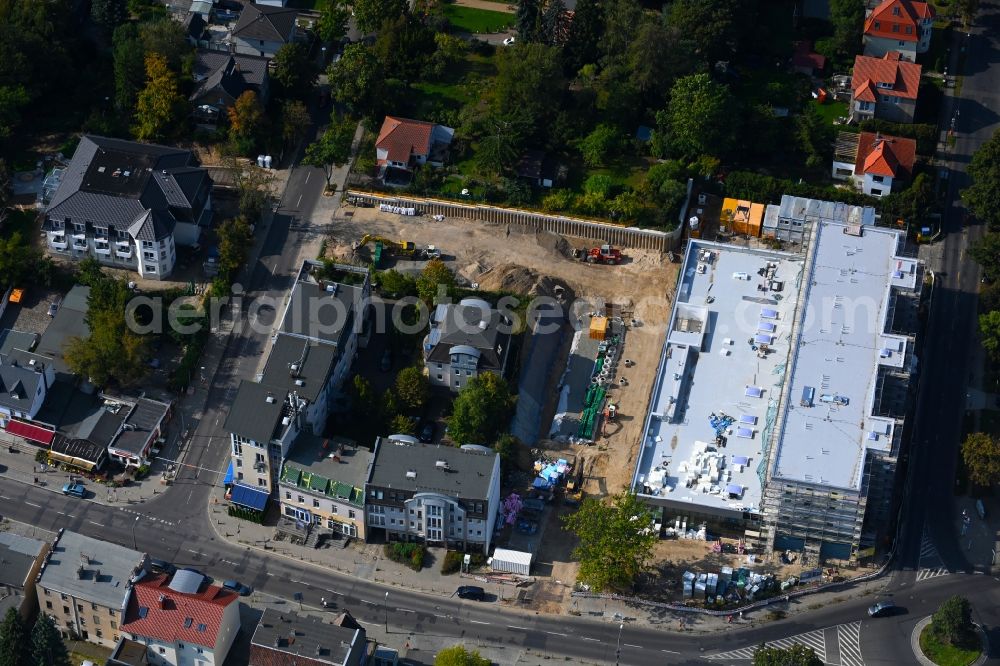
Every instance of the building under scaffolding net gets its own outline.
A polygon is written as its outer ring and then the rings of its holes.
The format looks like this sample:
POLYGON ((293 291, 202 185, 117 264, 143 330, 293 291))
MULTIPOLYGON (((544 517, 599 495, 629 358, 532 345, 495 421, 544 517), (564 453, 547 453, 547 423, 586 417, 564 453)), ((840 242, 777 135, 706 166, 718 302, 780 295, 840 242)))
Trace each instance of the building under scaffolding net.
MULTIPOLYGON (((632 487, 647 502, 663 509, 665 522, 706 523, 712 531, 745 537, 751 546, 767 550, 797 550, 808 560, 856 560, 858 550, 871 545, 889 517, 912 368, 915 332, 903 324, 917 318, 895 314, 896 303, 918 303, 923 271, 917 260, 903 256, 901 234, 861 222, 875 219, 866 210, 840 210, 837 216, 802 217, 800 252, 784 253, 693 241, 688 246, 650 405, 632 487)), ((830 203, 794 200, 802 210, 826 211, 830 203)))

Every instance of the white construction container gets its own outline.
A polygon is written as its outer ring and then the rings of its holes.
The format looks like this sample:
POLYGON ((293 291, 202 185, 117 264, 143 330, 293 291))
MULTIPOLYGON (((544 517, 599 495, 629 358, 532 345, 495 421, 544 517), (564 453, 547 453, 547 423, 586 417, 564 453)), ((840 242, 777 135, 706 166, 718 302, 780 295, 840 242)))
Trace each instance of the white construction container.
POLYGON ((530 575, 530 570, 533 557, 532 553, 507 549, 497 548, 494 552, 491 561, 491 566, 494 571, 512 573, 526 576, 530 575))

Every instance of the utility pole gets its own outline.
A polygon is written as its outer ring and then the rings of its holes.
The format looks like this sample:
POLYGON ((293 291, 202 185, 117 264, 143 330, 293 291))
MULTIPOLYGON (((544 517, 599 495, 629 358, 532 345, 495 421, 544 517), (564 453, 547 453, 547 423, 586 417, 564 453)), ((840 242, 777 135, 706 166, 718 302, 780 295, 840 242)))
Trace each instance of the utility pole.
POLYGON ((619 627, 619 631, 617 639, 616 656, 616 666, 619 666, 620 662, 621 640, 622 631, 625 623, 621 622, 619 627))
POLYGON ((140 516, 136 516, 131 528, 132 539, 133 543, 133 550, 137 550, 135 530, 136 525, 140 518, 140 516))
POLYGON ((388 626, 388 600, 389 594, 388 590, 385 594, 384 606, 385 628, 385 633, 387 634, 389 633, 388 626))

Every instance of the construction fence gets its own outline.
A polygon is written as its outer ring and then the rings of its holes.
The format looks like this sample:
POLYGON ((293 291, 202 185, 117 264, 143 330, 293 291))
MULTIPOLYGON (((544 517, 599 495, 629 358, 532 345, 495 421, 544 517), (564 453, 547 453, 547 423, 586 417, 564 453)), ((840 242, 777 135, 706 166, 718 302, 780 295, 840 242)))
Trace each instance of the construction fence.
POLYGON ((434 216, 438 215, 463 218, 495 224, 504 224, 527 227, 539 231, 546 231, 566 236, 590 239, 626 248, 643 249, 664 252, 675 249, 679 244, 682 229, 679 225, 673 232, 667 232, 539 213, 480 204, 468 204, 416 197, 400 197, 348 189, 345 199, 350 203, 374 206, 385 206, 416 209, 417 214, 434 216))

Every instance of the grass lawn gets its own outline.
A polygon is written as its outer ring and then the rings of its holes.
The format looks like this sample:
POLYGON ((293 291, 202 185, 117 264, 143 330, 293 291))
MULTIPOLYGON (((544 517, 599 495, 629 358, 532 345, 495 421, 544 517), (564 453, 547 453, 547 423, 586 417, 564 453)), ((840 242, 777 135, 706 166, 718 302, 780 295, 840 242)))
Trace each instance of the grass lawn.
POLYGON ((827 125, 833 125, 834 121, 839 117, 848 116, 849 104, 843 101, 829 101, 821 105, 815 101, 813 103, 819 115, 827 125))
POLYGON ((919 640, 921 649, 927 657, 940 666, 967 666, 976 660, 982 652, 977 636, 974 645, 958 647, 940 642, 931 631, 931 625, 928 625, 921 633, 919 640))
POLYGON ((511 13, 497 11, 485 10, 449 4, 444 6, 444 14, 451 24, 459 30, 471 33, 494 33, 503 31, 514 24, 514 17, 511 13))
POLYGON ((496 68, 492 58, 470 53, 460 65, 452 69, 444 81, 424 81, 412 84, 410 89, 415 92, 410 102, 415 106, 413 113, 418 117, 430 116, 435 108, 443 108, 457 110, 463 106, 480 98, 481 83, 496 76, 496 68))

